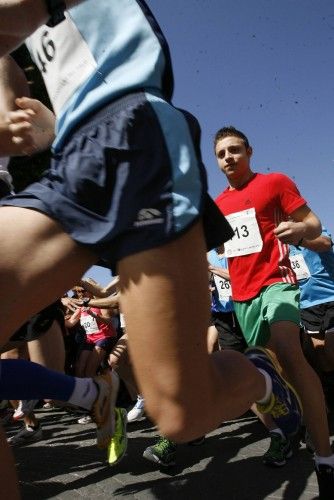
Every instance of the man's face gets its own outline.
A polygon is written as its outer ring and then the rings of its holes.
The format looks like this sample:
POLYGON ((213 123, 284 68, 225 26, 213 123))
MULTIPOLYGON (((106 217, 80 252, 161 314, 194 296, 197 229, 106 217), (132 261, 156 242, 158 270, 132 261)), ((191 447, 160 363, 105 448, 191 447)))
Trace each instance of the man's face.
POLYGON ((218 164, 221 171, 224 172, 228 179, 232 181, 241 179, 248 175, 250 171, 250 158, 253 150, 250 147, 246 149, 245 143, 241 138, 233 136, 228 136, 219 140, 216 145, 215 152, 218 164))

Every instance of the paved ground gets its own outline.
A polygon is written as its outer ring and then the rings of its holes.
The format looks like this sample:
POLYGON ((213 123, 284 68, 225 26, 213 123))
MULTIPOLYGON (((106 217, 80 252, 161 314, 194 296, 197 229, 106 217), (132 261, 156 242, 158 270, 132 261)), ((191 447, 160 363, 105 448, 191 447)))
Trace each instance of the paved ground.
MULTIPOLYGON (((268 440, 259 423, 251 416, 226 423, 216 431, 208 435, 204 444, 196 447, 181 445, 178 450, 177 466, 171 469, 160 470, 154 465, 142 458, 143 449, 154 442, 156 430, 147 419, 129 425, 129 444, 127 454, 121 463, 113 468, 104 465, 104 454, 95 448, 95 434, 93 425, 79 425, 73 417, 61 410, 37 411, 43 425, 46 440, 15 450, 15 454, 23 500, 62 499, 89 499, 104 500, 114 497, 143 500, 153 499, 216 500, 260 500, 264 499, 305 500, 317 498, 316 480, 310 455, 303 445, 285 467, 278 469, 267 468, 261 464, 261 456, 267 448, 268 440)), ((14 427, 7 429, 8 436, 14 432, 14 427)))

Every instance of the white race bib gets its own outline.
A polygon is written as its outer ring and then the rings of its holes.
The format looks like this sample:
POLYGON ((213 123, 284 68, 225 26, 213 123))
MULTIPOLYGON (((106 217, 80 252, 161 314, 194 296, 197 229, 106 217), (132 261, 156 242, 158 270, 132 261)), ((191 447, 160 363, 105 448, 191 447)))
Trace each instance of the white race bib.
POLYGON ((301 254, 290 255, 289 259, 290 257, 291 266, 296 275, 298 281, 300 280, 309 278, 311 274, 310 273, 309 269, 305 261, 304 256, 300 253, 301 254))
POLYGON ((98 333, 99 331, 98 325, 96 320, 93 316, 87 315, 80 317, 80 323, 81 325, 84 329, 86 334, 88 335, 98 333))
POLYGON ((54 28, 50 28, 45 25, 41 27, 32 35, 27 39, 27 45, 32 54, 34 60, 43 76, 55 113, 58 114, 66 102, 74 93, 78 88, 96 69, 96 62, 87 44, 71 19, 68 13, 66 13, 66 19, 54 28))
POLYGON ((234 235, 232 239, 224 243, 225 253, 226 257, 232 257, 246 255, 261 252, 263 245, 263 243, 256 217, 255 208, 251 208, 246 210, 245 210, 228 215, 226 218, 233 229, 234 235))
POLYGON ((230 300, 232 295, 232 289, 230 281, 226 280, 223 278, 216 275, 213 275, 214 280, 216 288, 218 292, 219 298, 219 300, 226 302, 230 300))

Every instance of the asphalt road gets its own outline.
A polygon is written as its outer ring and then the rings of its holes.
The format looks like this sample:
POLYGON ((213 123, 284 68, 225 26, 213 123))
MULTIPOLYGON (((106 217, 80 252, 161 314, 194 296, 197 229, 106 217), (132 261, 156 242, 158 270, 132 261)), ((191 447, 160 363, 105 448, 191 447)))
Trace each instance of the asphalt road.
MULTIPOLYGON (((268 468, 262 464, 261 457, 268 447, 269 441, 263 428, 251 414, 237 420, 225 423, 218 429, 207 436, 204 444, 200 446, 179 445, 177 452, 177 465, 168 469, 161 469, 141 457, 144 449, 155 442, 156 430, 147 418, 128 426, 129 445, 127 453, 122 462, 113 468, 106 466, 104 454, 95 447, 95 432, 93 424, 79 425, 77 419, 62 410, 38 410, 37 414, 41 421, 44 432, 44 439, 37 443, 14 449, 23 500, 62 499, 91 499, 102 500, 111 498, 185 500, 258 500, 262 499, 307 500, 317 498, 317 487, 312 458, 304 445, 296 449, 293 456, 283 468, 268 468)), ((9 437, 18 428, 10 427, 6 429, 9 437)))

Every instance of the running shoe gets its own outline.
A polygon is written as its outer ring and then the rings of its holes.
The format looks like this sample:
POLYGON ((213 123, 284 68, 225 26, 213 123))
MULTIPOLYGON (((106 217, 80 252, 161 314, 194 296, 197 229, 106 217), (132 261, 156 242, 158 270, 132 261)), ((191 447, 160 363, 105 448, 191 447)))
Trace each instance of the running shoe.
POLYGON ((15 435, 7 439, 7 442, 12 446, 18 446, 16 447, 22 446, 33 443, 39 441, 43 439, 43 431, 41 425, 38 425, 38 427, 33 427, 28 425, 24 425, 15 435))
POLYGON ((83 425, 88 424, 93 422, 91 421, 93 421, 91 416, 90 415, 86 415, 84 416, 79 419, 78 419, 77 423, 83 425))
POLYGON ((270 440, 270 445, 268 450, 263 456, 263 463, 266 465, 276 467, 280 467, 285 465, 287 459, 292 457, 292 450, 290 441, 287 439, 282 437, 279 433, 275 432, 269 432, 270 440))
POLYGON ((133 408, 128 412, 127 417, 128 423, 131 423, 138 420, 143 417, 145 413, 144 406, 144 398, 143 398, 139 395, 138 394, 137 399, 137 400, 133 408))
POLYGON ((115 371, 109 371, 93 379, 98 389, 98 395, 92 407, 91 414, 92 420, 97 424, 97 447, 100 449, 107 449, 115 431, 115 412, 114 412, 119 386, 119 377, 115 371))
POLYGON ((176 456, 176 452, 177 446, 174 442, 164 437, 160 437, 155 445, 146 448, 143 453, 143 457, 152 462, 158 464, 163 467, 167 467, 174 466, 176 462, 175 460, 176 456))
POLYGON ((296 434, 301 426, 302 414, 302 405, 298 395, 294 388, 286 381, 280 373, 279 367, 266 349, 259 347, 252 347, 245 351, 247 358, 259 369, 261 369, 269 375, 272 381, 272 391, 270 399, 267 404, 261 404, 257 403, 258 410, 262 413, 270 413, 276 424, 283 432, 285 436, 291 436, 296 434))
POLYGON ((127 421, 127 411, 123 408, 115 408, 115 431, 113 436, 108 447, 108 461, 109 465, 113 466, 120 462, 120 461, 124 456, 126 452, 127 446, 127 435, 126 431, 127 421))
POLYGON ((18 406, 14 412, 13 417, 14 420, 19 420, 24 418, 24 416, 31 414, 39 400, 20 400, 18 406))
POLYGON ((22 410, 22 401, 20 400, 17 407, 14 412, 13 416, 13 420, 19 420, 23 418, 24 416, 24 414, 22 410))
POLYGON ((48 401, 44 403, 42 408, 46 410, 51 410, 56 408, 55 404, 51 401, 48 401))
POLYGON ((319 488, 319 500, 333 500, 334 492, 334 468, 330 465, 324 464, 316 465, 315 470, 317 477, 318 484, 319 488))

